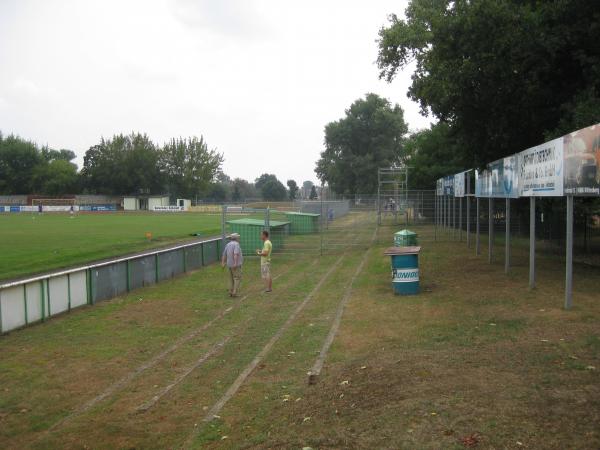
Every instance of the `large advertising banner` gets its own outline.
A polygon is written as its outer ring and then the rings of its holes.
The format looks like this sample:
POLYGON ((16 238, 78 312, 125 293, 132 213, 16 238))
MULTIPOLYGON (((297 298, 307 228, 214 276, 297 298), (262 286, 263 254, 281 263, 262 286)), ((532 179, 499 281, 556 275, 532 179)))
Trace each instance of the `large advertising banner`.
POLYGON ((454 176, 448 176, 443 178, 443 187, 444 195, 451 196, 455 195, 454 194, 454 176))
POLYGON ((443 184, 443 179, 438 179, 436 182, 436 195, 438 196, 442 196, 444 191, 443 184))
POLYGON ((491 197, 492 189, 492 179, 491 172, 487 170, 479 171, 475 169, 475 193, 476 197, 491 197))
POLYGON ((454 175, 454 188, 453 186, 454 193, 454 197, 464 197, 465 195, 465 172, 461 172, 461 173, 454 175))
POLYGON ((525 197, 540 196, 563 196, 563 178, 564 174, 563 165, 564 161, 563 150, 563 138, 559 138, 554 140, 528 149, 518 154, 520 186, 520 195, 525 197))
POLYGON ((574 132, 567 135, 562 138, 564 150, 564 194, 582 196, 600 196, 600 123, 574 132))
POLYGON ((493 162, 488 164, 487 173, 488 178, 486 191, 489 192, 489 197, 498 198, 519 198, 519 179, 517 167, 518 157, 516 154, 493 162))

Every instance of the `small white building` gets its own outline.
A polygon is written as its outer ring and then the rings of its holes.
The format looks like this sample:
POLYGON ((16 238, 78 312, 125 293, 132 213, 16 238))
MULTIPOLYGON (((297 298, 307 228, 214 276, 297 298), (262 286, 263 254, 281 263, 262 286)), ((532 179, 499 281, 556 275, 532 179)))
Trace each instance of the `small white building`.
POLYGON ((150 211, 154 210, 155 206, 169 206, 169 196, 165 195, 140 195, 136 196, 125 196, 123 199, 123 207, 125 211, 150 210, 150 211))
POLYGON ((191 205, 191 200, 187 199, 177 199, 176 207, 177 206, 184 209, 183 210, 183 211, 187 211, 190 209, 191 205))

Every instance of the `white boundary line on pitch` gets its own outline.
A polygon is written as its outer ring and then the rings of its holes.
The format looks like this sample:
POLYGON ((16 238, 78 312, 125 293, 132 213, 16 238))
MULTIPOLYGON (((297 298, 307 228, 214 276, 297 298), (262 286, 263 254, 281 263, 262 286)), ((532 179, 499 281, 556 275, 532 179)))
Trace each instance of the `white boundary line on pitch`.
MULTIPOLYGON (((345 308, 351 297, 353 286, 355 281, 362 271, 370 253, 370 249, 365 252, 361 260, 361 261, 351 279, 338 306, 335 317, 327 337, 325 340, 317 358, 313 366, 308 374, 308 384, 315 384, 318 376, 319 376, 330 348, 340 327, 341 321, 345 308)), ((377 232, 377 228, 376 228, 371 240, 371 245, 375 240, 377 232)))
MULTIPOLYGON (((214 419, 229 400, 234 396, 241 386, 258 365, 293 322, 300 313, 333 272, 340 264, 346 255, 342 254, 338 259, 330 268, 317 284, 305 298, 294 310, 283 325, 276 332, 262 349, 240 374, 229 388, 211 408, 201 422, 206 423, 214 419)), ((188 448, 192 445, 200 427, 194 429, 182 445, 183 448, 188 448)))

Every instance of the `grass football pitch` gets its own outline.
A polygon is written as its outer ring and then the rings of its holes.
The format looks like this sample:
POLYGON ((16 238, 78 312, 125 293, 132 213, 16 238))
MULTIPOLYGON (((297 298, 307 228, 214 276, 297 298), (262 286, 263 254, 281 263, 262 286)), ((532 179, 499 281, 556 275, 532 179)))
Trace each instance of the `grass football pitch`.
POLYGON ((564 264, 553 258, 538 258, 538 288, 527 290, 527 249, 514 248, 511 274, 503 274, 502 247, 498 244, 495 263, 488 265, 486 252, 478 257, 463 242, 422 240, 420 296, 396 297, 391 290, 389 260, 383 253, 395 230, 380 227, 375 245, 368 244, 373 230, 361 229, 355 245, 322 255, 273 254, 274 291, 262 294, 258 260, 249 257, 245 263, 241 298, 230 299, 226 292, 226 273, 217 264, 91 307, 85 307, 0 338, 0 447, 26 449, 200 448, 217 449, 309 448, 322 449, 600 448, 600 305, 598 294, 598 268, 575 265, 574 309, 563 310, 564 264), (309 386, 307 373, 319 358, 341 305, 341 322, 316 383, 309 386))
POLYGON ((186 240, 192 239, 191 233, 201 233, 203 237, 219 234, 221 217, 217 214, 187 213, 120 213, 80 213, 71 218, 70 214, 56 213, 10 213, 0 215, 0 280, 4 280, 73 265, 87 263, 95 260, 147 249, 186 240), (146 239, 146 232, 152 233, 152 240, 146 239))

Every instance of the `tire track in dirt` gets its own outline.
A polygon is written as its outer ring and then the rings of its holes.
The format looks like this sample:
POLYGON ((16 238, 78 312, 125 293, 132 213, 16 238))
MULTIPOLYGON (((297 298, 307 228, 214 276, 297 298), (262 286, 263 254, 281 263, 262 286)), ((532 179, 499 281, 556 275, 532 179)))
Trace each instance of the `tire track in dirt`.
MULTIPOLYGON (((322 369, 329 350, 339 329, 345 308, 351 297, 353 286, 356 280, 362 271, 370 253, 370 248, 364 254, 357 268, 345 290, 342 299, 338 305, 332 325, 315 362, 308 374, 308 385, 315 384, 322 369)), ((376 238, 377 232, 377 228, 376 228, 371 239, 371 246, 376 238)))
MULTIPOLYGON (((271 338, 263 348, 245 368, 222 396, 210 409, 200 422, 207 423, 214 419, 225 405, 237 392, 242 385, 269 352, 282 335, 291 325, 304 308, 315 295, 329 277, 338 267, 346 256, 344 252, 321 278, 317 284, 298 306, 292 312, 286 321, 271 338)), ((190 447, 202 427, 196 427, 190 434, 183 444, 182 448, 190 448, 190 447)))
MULTIPOLYGON (((167 394, 182 381, 190 375, 193 371, 201 366, 227 344, 232 338, 237 336, 240 332, 250 321, 256 318, 256 313, 250 317, 241 325, 235 327, 231 334, 215 344, 196 361, 185 369, 183 373, 178 376, 173 382, 163 388, 159 393, 137 407, 135 411, 139 413, 143 413, 151 408, 162 398, 167 394)), ((293 285, 296 282, 309 270, 316 266, 319 260, 314 260, 307 268, 304 272, 295 277, 283 286, 293 285)), ((273 279, 279 278, 285 274, 281 274, 273 279)))
MULTIPOLYGON (((211 328, 217 322, 239 307, 251 294, 249 293, 244 296, 232 305, 222 310, 214 317, 206 323, 190 332, 186 335, 178 339, 169 347, 154 356, 109 386, 102 392, 98 395, 84 403, 69 414, 52 425, 33 441, 36 442, 42 439, 50 433, 58 429, 69 422, 85 413, 97 404, 121 390, 137 377, 145 371, 155 366, 169 355, 191 340, 195 337, 211 328)), ((293 269, 289 266, 284 272, 274 277, 274 280, 283 276, 293 269)), ((257 293, 261 289, 258 289, 251 293, 257 293)))

